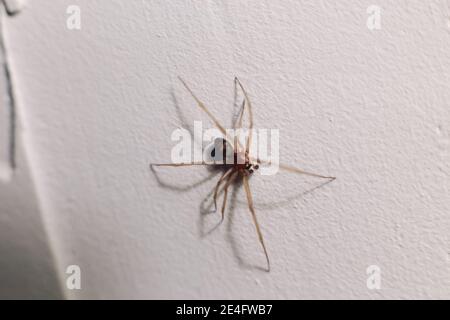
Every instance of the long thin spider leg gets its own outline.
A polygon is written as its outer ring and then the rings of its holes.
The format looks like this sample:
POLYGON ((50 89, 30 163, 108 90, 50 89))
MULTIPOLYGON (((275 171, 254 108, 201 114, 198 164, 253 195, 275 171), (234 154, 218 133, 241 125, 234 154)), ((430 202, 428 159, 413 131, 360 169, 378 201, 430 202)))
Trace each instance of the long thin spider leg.
POLYGON ((233 168, 230 168, 222 174, 222 175, 218 181, 215 188, 213 199, 214 203, 215 211, 217 211, 217 199, 218 193, 220 186, 224 180, 225 179, 229 176, 228 175, 232 172, 233 168))
POLYGON ((201 165, 212 165, 214 164, 210 164, 203 162, 199 162, 197 163, 150 163, 149 167, 158 166, 176 167, 188 166, 201 165))
MULTIPOLYGON (((219 129, 226 139, 226 140, 232 144, 232 145, 234 149, 234 141, 228 136, 226 131, 222 125, 220 123, 208 109, 200 99, 196 97, 196 96, 184 80, 180 77, 177 78, 182 82, 184 86, 194 99, 199 107, 205 112, 214 123, 217 128, 219 129)), ((237 141, 238 146, 240 146, 239 141, 237 141)))
POLYGON ((315 173, 310 172, 300 169, 290 166, 282 164, 279 164, 279 167, 284 170, 296 173, 301 174, 307 175, 315 177, 328 179, 333 180, 337 179, 335 178, 337 177, 330 176, 326 176, 315 173))
POLYGON ((253 204, 253 201, 251 192, 248 180, 248 176, 244 174, 243 179, 243 181, 246 194, 248 202, 249 209, 252 215, 253 221, 258 235, 259 241, 263 249, 266 258, 268 270, 267 268, 268 273, 270 270, 270 263, 269 258, 266 247, 264 243, 264 241, 262 233, 260 229, 253 204))
MULTIPOLYGON (((246 101, 245 98, 242 103, 240 111, 238 116, 233 126, 233 130, 237 130, 242 128, 243 117, 245 109, 245 105, 246 101)), ((239 141, 239 137, 237 136, 235 136, 235 145, 238 152, 242 152, 242 148, 243 149, 241 144, 239 141)))
POLYGON ((228 192, 228 188, 235 179, 237 176, 239 172, 237 171, 234 172, 234 173, 229 176, 227 181, 225 185, 224 186, 224 191, 223 202, 221 212, 221 223, 224 219, 224 215, 226 206, 228 192))
MULTIPOLYGON (((282 164, 276 164, 282 169, 291 172, 315 177, 320 178, 329 179, 332 181, 336 179, 336 177, 330 176, 326 176, 319 174, 307 171, 301 169, 286 165, 282 164)), ((252 157, 252 160, 257 162, 258 163, 272 164, 272 162, 267 160, 262 160, 258 158, 254 159, 252 157)))
POLYGON ((240 87, 244 94, 246 102, 248 107, 249 119, 249 134, 247 138, 246 149, 246 153, 249 154, 252 140, 253 119, 253 115, 251 103, 247 93, 243 86, 237 77, 235 77, 235 81, 240 87))
POLYGON ((234 124, 234 129, 238 129, 242 127, 243 116, 245 108, 245 98, 242 103, 240 111, 238 116, 234 124))
POLYGON ((210 118, 214 123, 218 129, 222 132, 222 134, 226 135, 226 131, 224 128, 214 116, 207 108, 201 100, 199 100, 184 80, 180 77, 178 77, 178 78, 197 103, 197 104, 210 118))

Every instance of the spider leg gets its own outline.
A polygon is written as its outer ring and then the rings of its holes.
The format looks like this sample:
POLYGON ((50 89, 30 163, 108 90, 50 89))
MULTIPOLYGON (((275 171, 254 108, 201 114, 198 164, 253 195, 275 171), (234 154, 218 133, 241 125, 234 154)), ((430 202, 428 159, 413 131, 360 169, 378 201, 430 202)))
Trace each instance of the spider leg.
POLYGON ((226 132, 224 128, 214 116, 207 108, 201 100, 199 100, 184 80, 180 77, 178 77, 184 86, 194 99, 199 107, 207 114, 214 123, 218 129, 222 132, 222 134, 226 135, 226 132))
POLYGON ((218 181, 215 188, 214 195, 213 200, 214 198, 214 207, 215 207, 214 211, 217 211, 217 199, 218 193, 220 186, 224 180, 228 177, 228 175, 232 172, 233 168, 230 168, 222 174, 222 175, 218 181))
MULTIPOLYGON (((219 129, 226 139, 228 141, 232 144, 232 145, 234 149, 234 142, 227 134, 225 129, 220 123, 208 109, 200 99, 196 97, 196 96, 184 80, 180 77, 178 77, 184 86, 194 99, 199 107, 205 112, 214 123, 217 128, 219 129)), ((237 142, 239 146, 240 145, 238 140, 237 142)))
POLYGON ((282 164, 278 164, 281 169, 295 173, 307 175, 315 177, 329 179, 332 181, 336 179, 336 177, 320 175, 320 174, 310 172, 300 169, 290 166, 282 164))
POLYGON ((246 147, 246 152, 248 155, 252 139, 253 119, 253 115, 251 103, 247 93, 243 86, 237 77, 235 77, 235 83, 237 83, 241 89, 243 91, 248 108, 249 118, 249 134, 247 138, 246 147))
POLYGON ((201 165, 211 165, 204 162, 199 162, 195 163, 160 163, 154 164, 152 163, 148 166, 150 166, 150 168, 154 166, 159 166, 176 167, 186 166, 201 165))
POLYGON ((224 191, 223 202, 221 212, 221 223, 224 219, 224 215, 226 206, 228 192, 228 188, 235 179, 237 176, 239 172, 237 171, 236 171, 230 175, 225 185, 224 186, 224 191))
MULTIPOLYGON (((336 179, 336 177, 329 176, 325 176, 320 174, 315 173, 306 171, 298 168, 287 165, 282 164, 278 164, 279 167, 284 170, 295 173, 300 174, 321 178, 328 179, 332 181, 336 179)), ((258 158, 254 159, 252 157, 252 160, 258 162, 256 163, 272 164, 272 161, 262 160, 258 158)))
POLYGON ((245 98, 242 103, 240 111, 238 116, 234 124, 234 129, 238 129, 242 127, 243 116, 245 108, 245 98))
MULTIPOLYGON (((233 126, 234 130, 241 129, 242 127, 243 117, 245 109, 245 105, 246 101, 245 98, 242 103, 241 108, 239 112, 239 114, 233 126)), ((236 147, 239 153, 243 149, 242 146, 239 141, 239 139, 236 135, 235 140, 236 138, 236 147)), ((236 82, 235 83, 236 85, 236 82)))
POLYGON ((246 194, 248 203, 249 210, 250 210, 260 243, 262 247, 266 258, 267 264, 267 271, 270 272, 270 263, 266 247, 264 243, 264 241, 263 236, 258 223, 255 211, 253 204, 253 201, 251 192, 248 180, 248 176, 244 174, 243 179, 243 181, 246 194))

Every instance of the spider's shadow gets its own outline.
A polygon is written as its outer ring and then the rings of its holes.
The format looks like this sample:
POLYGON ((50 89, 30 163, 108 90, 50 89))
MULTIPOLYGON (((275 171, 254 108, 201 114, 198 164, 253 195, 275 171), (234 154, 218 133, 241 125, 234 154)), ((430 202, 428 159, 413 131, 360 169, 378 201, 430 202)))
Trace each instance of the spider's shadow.
MULTIPOLYGON (((268 272, 268 270, 258 265, 248 263, 243 256, 238 242, 236 236, 233 235, 233 227, 236 218, 235 215, 236 208, 238 204, 247 204, 247 202, 237 200, 237 194, 242 186, 242 180, 239 179, 229 186, 232 188, 229 200, 227 204, 228 209, 225 213, 225 217, 224 221, 221 221, 219 209, 217 211, 212 210, 213 202, 208 202, 214 193, 214 189, 204 198, 200 206, 200 218, 199 223, 200 237, 205 238, 213 232, 226 221, 226 237, 230 244, 233 254, 241 268, 257 270, 268 272), (205 221, 210 214, 217 214, 217 222, 211 227, 207 229, 205 221)), ((307 195, 331 182, 330 180, 307 190, 289 197, 280 201, 268 202, 261 205, 255 205, 255 208, 259 208, 265 210, 269 210, 277 208, 287 205, 293 201, 307 195)))
POLYGON ((226 235, 229 242, 231 246, 232 251, 240 267, 247 269, 257 270, 261 271, 268 272, 269 270, 258 265, 248 263, 243 256, 241 251, 239 247, 239 244, 236 239, 233 235, 233 227, 235 219, 235 210, 237 203, 237 194, 242 185, 242 180, 239 180, 233 187, 230 200, 230 207, 228 220, 227 224, 226 235))
MULTIPOLYGON (((266 210, 270 210, 277 209, 281 207, 289 205, 292 201, 294 201, 314 192, 315 191, 323 187, 334 181, 330 179, 317 185, 305 190, 275 201, 255 203, 255 205, 254 203, 255 209, 266 210)), ((238 203, 243 204, 247 203, 246 202, 246 201, 238 201, 238 203)))
POLYGON ((150 169, 154 175, 157 182, 161 187, 172 190, 173 191, 182 192, 186 192, 198 187, 203 184, 212 179, 217 175, 218 171, 217 169, 213 168, 209 169, 210 173, 209 175, 202 179, 190 184, 181 186, 164 180, 160 175, 160 173, 152 166, 150 166, 150 169))
MULTIPOLYGON (((187 129, 190 132, 191 136, 195 137, 193 128, 188 122, 184 114, 183 113, 175 93, 173 87, 170 91, 170 94, 172 102, 175 107, 177 115, 183 127, 187 129)), ((233 111, 231 119, 231 124, 235 124, 238 118, 240 112, 243 107, 244 109, 244 104, 238 104, 238 90, 236 82, 234 80, 233 99, 233 111)), ((196 144, 202 145, 203 141, 195 141, 196 144)))
MULTIPOLYGON (((189 124, 186 118, 181 109, 180 105, 173 89, 173 87, 170 92, 172 102, 175 107, 177 115, 181 123, 182 127, 188 130, 191 136, 192 137, 196 138, 196 136, 194 133, 193 127, 189 124)), ((196 143, 200 145, 202 145, 203 141, 193 141, 196 143)))
POLYGON ((227 204, 229 209, 225 213, 225 217, 223 221, 221 219, 219 210, 212 210, 213 202, 208 203, 208 199, 210 199, 214 193, 214 189, 204 198, 200 206, 200 212, 201 214, 199 222, 200 237, 204 238, 212 233, 226 221, 226 237, 231 246, 233 254, 237 261, 239 266, 246 269, 254 269, 262 271, 266 271, 268 270, 257 265, 250 264, 246 262, 242 254, 237 240, 233 233, 233 228, 235 217, 235 211, 237 203, 237 194, 242 185, 242 180, 237 180, 230 185, 231 191, 229 200, 227 204), (208 215, 215 214, 217 217, 217 221, 211 228, 207 229, 205 221, 208 215))
MULTIPOLYGON (((162 178, 158 172, 154 167, 150 165, 150 169, 155 177, 156 180, 159 185, 164 188, 179 192, 186 192, 191 190, 205 183, 213 178, 220 172, 220 168, 216 166, 207 166, 207 168, 210 173, 208 176, 200 180, 190 184, 181 186, 177 184, 166 181, 162 178)), ((182 127, 187 129, 190 133, 192 137, 195 137, 192 126, 190 126, 185 116, 182 111, 173 89, 171 89, 170 94, 173 105, 175 106, 176 112, 182 127)), ((202 144, 202 141, 194 141, 197 143, 202 144)))

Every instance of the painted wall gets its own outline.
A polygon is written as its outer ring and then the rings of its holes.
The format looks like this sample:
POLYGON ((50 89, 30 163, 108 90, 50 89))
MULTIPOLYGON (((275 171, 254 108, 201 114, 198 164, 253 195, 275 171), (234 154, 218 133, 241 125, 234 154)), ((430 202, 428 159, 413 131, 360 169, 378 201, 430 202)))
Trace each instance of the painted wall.
POLYGON ((16 73, 11 63, 11 56, 7 49, 9 41, 15 41, 11 38, 6 41, 5 36, 10 28, 7 21, 20 14, 24 2, 10 0, 0 2, 0 59, 1 63, 0 80, 0 227, 0 299, 59 299, 64 297, 63 280, 59 275, 55 263, 54 253, 51 248, 51 243, 38 196, 40 184, 37 184, 30 165, 30 148, 25 146, 24 137, 27 133, 27 127, 23 125, 21 117, 26 110, 21 109, 23 105, 18 91, 16 73))
MULTIPOLYGON (((30 198, 22 189, 15 191, 22 198, 0 203, 1 214, 13 226, 27 230, 40 224, 47 240, 38 248, 44 268, 28 271, 37 279, 51 273, 58 282, 55 286, 32 283, 27 286, 50 288, 43 296, 58 296, 58 286, 65 287, 67 265, 81 266, 81 290, 64 290, 62 297, 76 298, 450 298, 449 190, 450 158, 450 3, 444 1, 191 1, 36 0, 28 3, 21 14, 4 21, 4 34, 20 109, 21 134, 31 177, 22 184, 34 192, 37 210, 23 204, 30 198), (177 79, 181 75, 218 118, 228 127, 235 114, 233 78, 238 75, 253 101, 256 128, 280 129, 281 161, 312 171, 336 176, 338 180, 305 194, 316 181, 284 172, 272 177, 252 176, 251 183, 259 219, 273 265, 270 273, 259 270, 266 265, 246 204, 242 187, 235 186, 223 225, 207 234, 220 215, 202 214, 205 199, 215 185, 219 173, 205 168, 163 168, 152 174, 147 164, 170 161, 172 131, 180 127, 192 128, 195 119, 212 126, 177 79), (81 30, 67 28, 67 6, 78 5, 81 11, 81 30), (381 271, 381 289, 368 289, 367 267, 377 265, 381 271), (381 7, 381 29, 369 30, 367 20, 374 12, 365 10, 372 5, 381 7), (19 215, 33 216, 35 220, 23 219, 19 215)), ((27 237, 27 233, 7 234, 8 246, 4 252, 27 237)), ((36 257, 18 249, 32 263, 36 257)), ((2 295, 9 292, 1 281, 2 295)), ((8 192, 2 185, 0 199, 8 192)), ((28 294, 26 284, 17 288, 28 294)), ((2 257, 2 266, 10 260, 2 257)))

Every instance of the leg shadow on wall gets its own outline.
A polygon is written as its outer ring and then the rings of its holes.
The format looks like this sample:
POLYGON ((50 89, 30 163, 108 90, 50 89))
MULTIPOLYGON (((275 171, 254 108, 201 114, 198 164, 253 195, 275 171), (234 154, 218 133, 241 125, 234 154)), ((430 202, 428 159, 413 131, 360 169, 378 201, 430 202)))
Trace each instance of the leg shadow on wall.
MULTIPOLYGON (((206 237, 217 229, 226 221, 226 237, 231 247, 234 256, 240 266, 245 269, 252 269, 266 272, 267 268, 254 264, 250 264, 244 256, 243 251, 238 239, 239 237, 233 233, 234 228, 233 227, 236 223, 236 213, 237 205, 240 204, 243 210, 248 210, 247 202, 238 199, 238 195, 242 188, 242 181, 237 179, 231 186, 231 195, 227 204, 228 209, 225 213, 224 221, 221 221, 220 213, 220 209, 216 210, 213 209, 214 205, 212 198, 213 198, 214 189, 211 190, 201 203, 200 208, 200 216, 199 223, 200 237, 205 238, 206 237), (211 215, 215 215, 213 225, 207 222, 211 215)), ((331 182, 332 181, 327 181, 309 189, 277 201, 263 203, 261 204, 255 203, 255 207, 263 212, 289 205, 294 201, 319 189, 331 182)), ((255 232, 255 240, 254 244, 260 249, 257 240, 257 236, 255 230, 251 230, 251 232, 255 232)), ((220 191, 219 196, 220 198, 221 193, 220 191)))

